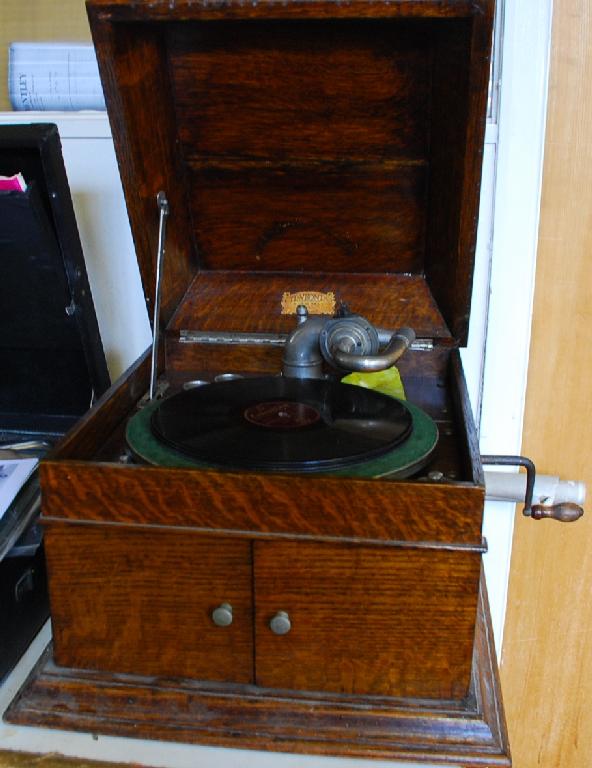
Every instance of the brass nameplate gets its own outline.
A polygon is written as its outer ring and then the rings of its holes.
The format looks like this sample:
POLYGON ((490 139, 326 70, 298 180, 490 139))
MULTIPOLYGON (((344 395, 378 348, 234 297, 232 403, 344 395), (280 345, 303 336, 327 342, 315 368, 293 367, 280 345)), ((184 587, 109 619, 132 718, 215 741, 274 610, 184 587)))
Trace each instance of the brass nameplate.
POLYGON ((291 315, 296 314, 296 310, 299 305, 305 305, 309 314, 320 315, 333 315, 335 312, 335 294, 331 292, 305 291, 301 291, 296 293, 284 292, 282 298, 282 304, 281 315, 291 315))

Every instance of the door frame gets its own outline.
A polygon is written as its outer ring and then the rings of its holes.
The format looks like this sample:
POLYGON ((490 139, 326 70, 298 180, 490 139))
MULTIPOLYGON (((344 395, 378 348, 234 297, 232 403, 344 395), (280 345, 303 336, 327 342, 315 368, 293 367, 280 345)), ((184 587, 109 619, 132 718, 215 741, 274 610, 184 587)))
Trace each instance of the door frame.
MULTIPOLYGON (((488 291, 487 327, 484 353, 480 416, 480 446, 482 454, 519 454, 521 450, 529 354, 542 183, 553 8, 553 0, 539 0, 535 3, 522 0, 505 0, 503 17, 501 81, 496 143, 495 186, 492 203, 491 255, 488 291)), ((515 510, 514 503, 486 502, 484 533, 489 545, 485 563, 497 652, 501 654, 515 510)))

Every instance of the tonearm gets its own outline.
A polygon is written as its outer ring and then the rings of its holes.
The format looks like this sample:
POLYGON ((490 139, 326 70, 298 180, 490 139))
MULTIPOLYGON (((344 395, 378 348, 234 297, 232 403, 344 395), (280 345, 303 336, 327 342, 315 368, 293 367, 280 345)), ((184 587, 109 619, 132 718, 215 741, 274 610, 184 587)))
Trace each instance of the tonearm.
POLYGON ((378 328, 362 317, 343 309, 338 317, 309 316, 305 306, 301 305, 297 308, 298 324, 286 340, 284 351, 282 372, 284 376, 301 379, 323 378, 323 360, 332 367, 349 371, 372 372, 384 370, 393 366, 415 340, 415 333, 411 328, 405 327, 395 331, 378 328))

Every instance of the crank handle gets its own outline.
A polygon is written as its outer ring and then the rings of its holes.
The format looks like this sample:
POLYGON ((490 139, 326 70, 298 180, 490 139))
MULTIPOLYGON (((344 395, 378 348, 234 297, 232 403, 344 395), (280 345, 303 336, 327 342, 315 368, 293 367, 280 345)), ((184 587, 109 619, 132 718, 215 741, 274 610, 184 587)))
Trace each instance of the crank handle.
POLYGON ((526 486, 525 490, 523 515, 536 520, 547 519, 552 519, 562 522, 574 522, 584 515, 584 510, 580 505, 570 501, 563 501, 551 505, 533 504, 533 499, 536 477, 536 471, 534 463, 529 458, 522 456, 482 455, 481 460, 484 465, 512 466, 523 467, 526 471, 526 486))
POLYGON ((533 504, 530 510, 524 509, 523 514, 536 520, 547 519, 553 519, 562 522, 574 522, 583 516, 584 512, 583 508, 579 505, 572 502, 563 502, 553 505, 533 504))

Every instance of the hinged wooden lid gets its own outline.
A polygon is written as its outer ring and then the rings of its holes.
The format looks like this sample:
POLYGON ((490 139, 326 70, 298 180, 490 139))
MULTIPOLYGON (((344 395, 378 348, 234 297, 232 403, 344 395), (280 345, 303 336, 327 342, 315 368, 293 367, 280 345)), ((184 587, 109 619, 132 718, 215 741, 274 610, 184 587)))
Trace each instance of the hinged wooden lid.
POLYGON ((283 331, 295 321, 285 313, 285 295, 296 293, 332 295, 379 325, 414 325, 417 335, 466 342, 473 270, 494 0, 354 0, 344 4, 331 0, 239 2, 89 0, 88 7, 142 277, 149 303, 153 298, 158 216, 155 194, 163 188, 171 202, 163 292, 163 319, 168 324, 177 309, 174 326, 234 331, 283 331))

